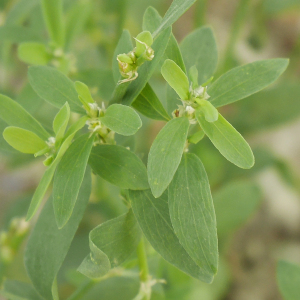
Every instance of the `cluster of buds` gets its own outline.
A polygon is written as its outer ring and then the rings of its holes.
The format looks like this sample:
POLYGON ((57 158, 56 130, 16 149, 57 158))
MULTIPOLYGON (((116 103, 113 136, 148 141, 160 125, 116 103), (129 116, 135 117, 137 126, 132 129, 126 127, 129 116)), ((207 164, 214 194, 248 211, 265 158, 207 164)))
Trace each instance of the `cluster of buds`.
POLYGON ((138 76, 137 68, 147 61, 151 61, 154 57, 154 50, 150 47, 153 43, 153 37, 149 31, 143 31, 135 38, 136 46, 133 50, 126 54, 125 53, 117 55, 118 66, 119 64, 119 69, 121 74, 124 79, 119 81, 119 84, 135 80, 138 76))
POLYGON ((196 118, 195 117, 195 111, 194 104, 190 103, 186 101, 183 101, 183 105, 178 105, 178 109, 174 110, 172 114, 173 118, 180 117, 187 117, 189 120, 190 124, 196 124, 197 122, 196 118))
POLYGON ((77 81, 75 83, 75 87, 78 94, 79 99, 83 105, 83 106, 86 111, 88 118, 86 122, 88 129, 92 134, 96 134, 95 139, 95 144, 115 144, 114 135, 115 137, 115 132, 111 130, 101 123, 100 117, 104 116, 106 109, 103 101, 101 107, 99 107, 92 97, 89 89, 84 83, 77 81))

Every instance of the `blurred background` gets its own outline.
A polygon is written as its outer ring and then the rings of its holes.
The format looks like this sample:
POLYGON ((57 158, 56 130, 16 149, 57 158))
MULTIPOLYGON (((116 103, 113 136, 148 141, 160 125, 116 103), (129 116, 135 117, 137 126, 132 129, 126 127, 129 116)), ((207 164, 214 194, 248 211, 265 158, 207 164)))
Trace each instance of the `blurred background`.
MULTIPOLYGON (((220 270, 213 284, 207 285, 191 278, 167 263, 147 244, 151 273, 158 278, 165 278, 167 283, 158 287, 154 299, 191 300, 276 300, 281 298, 276 282, 276 263, 280 258, 300 264, 300 47, 300 0, 199 0, 173 25, 173 32, 179 43, 191 32, 200 26, 211 26, 216 37, 219 53, 219 64, 215 78, 233 67, 258 60, 279 57, 287 57, 291 59, 288 69, 273 86, 246 99, 222 108, 222 114, 249 142, 254 152, 256 163, 252 170, 241 170, 225 160, 206 138, 189 150, 199 155, 205 165, 212 189, 217 216, 220 254, 220 270)), ((113 52, 123 29, 128 29, 133 37, 142 31, 143 13, 149 5, 154 6, 163 16, 172 0, 64 0, 65 19, 69 38, 67 42, 67 54, 70 64, 68 75, 73 80, 80 80, 87 84, 98 102, 109 100, 114 87, 111 70, 113 52)), ((47 43, 48 39, 39 0, 0 0, 0 93, 10 96, 36 117, 46 128, 50 128, 57 110, 37 96, 28 83, 27 74, 28 65, 20 61, 17 54, 18 45, 24 42, 35 41, 47 43)), ((45 169, 40 160, 28 155, 16 153, 0 136, 0 225, 2 230, 11 232, 16 224, 26 226, 18 219, 25 216, 32 195, 45 169)), ((58 278, 61 292, 67 297, 83 279, 75 270, 88 252, 88 232, 94 227, 104 221, 117 216, 126 210, 117 188, 95 176, 93 191, 90 204, 58 278)), ((133 278, 115 278, 95 285, 83 299, 131 300, 139 289, 138 280, 133 278)), ((0 281, 5 278, 28 281, 23 262, 23 252, 29 229, 25 228, 21 239, 15 243, 15 252, 9 255, 1 254, 0 281)), ((118 139, 118 143, 130 147, 146 162, 150 145, 164 123, 151 121, 142 116, 143 126, 134 139, 118 139)), ((150 82, 166 108, 166 85, 158 69, 150 82)), ((7 125, 0 119, 1 133, 7 125)))

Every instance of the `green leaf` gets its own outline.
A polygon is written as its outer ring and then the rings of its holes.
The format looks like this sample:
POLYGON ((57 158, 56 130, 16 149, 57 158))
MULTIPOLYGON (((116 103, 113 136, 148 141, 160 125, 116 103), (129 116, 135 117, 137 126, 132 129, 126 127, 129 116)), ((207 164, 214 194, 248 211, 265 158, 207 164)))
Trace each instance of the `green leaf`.
POLYGON ((119 40, 116 48, 114 52, 112 65, 113 71, 113 77, 116 84, 121 78, 122 77, 120 73, 118 64, 117 59, 118 54, 127 53, 133 50, 133 46, 131 38, 131 36, 128 30, 124 30, 119 40))
POLYGON ((118 104, 114 104, 109 106, 105 112, 103 117, 100 117, 100 120, 105 126, 119 134, 127 136, 135 134, 142 125, 142 122, 138 114, 130 107, 124 105, 118 104))
POLYGON ((18 46, 18 56, 20 60, 26 63, 34 65, 47 65, 51 59, 51 56, 47 49, 45 45, 40 43, 24 43, 18 46))
POLYGON ((81 97, 81 101, 84 105, 88 105, 88 103, 93 103, 95 102, 92 97, 89 89, 87 85, 79 81, 76 81, 75 84, 75 88, 79 96, 79 100, 81 97))
POLYGON ((167 59, 164 63, 161 69, 161 72, 164 78, 168 83, 176 92, 182 100, 188 100, 189 98, 189 81, 186 75, 178 65, 173 61, 169 59, 167 59))
POLYGON ((208 101, 203 99, 200 99, 196 102, 200 104, 200 107, 197 109, 199 114, 203 113, 207 122, 213 122, 217 121, 219 114, 217 109, 208 101))
POLYGON ((14 25, 5 25, 0 27, 0 40, 3 41, 8 41, 13 43, 34 42, 39 42, 43 40, 39 32, 36 31, 22 26, 14 25))
POLYGON ((54 177, 53 190, 53 201, 55 217, 59 228, 64 227, 70 218, 78 197, 81 184, 83 180, 88 160, 93 144, 94 136, 90 137, 90 133, 86 133, 75 140, 68 149, 59 163, 54 177))
POLYGON ((34 133, 30 131, 17 127, 10 126, 5 129, 3 133, 3 136, 7 143, 17 150, 23 153, 28 153, 33 154, 42 150, 48 147, 45 141, 44 141, 38 136, 34 133))
POLYGON ((167 261, 189 275, 202 280, 205 276, 203 271, 189 255, 180 243, 175 233, 171 223, 168 204, 168 195, 166 191, 160 198, 154 198, 150 190, 138 191, 129 190, 129 196, 133 211, 138 222, 145 236, 155 250, 167 261))
POLYGON ((67 225, 62 229, 58 229, 55 220, 52 201, 48 201, 42 211, 28 241, 25 253, 25 264, 27 272, 35 288, 43 298, 47 300, 58 299, 52 295, 53 284, 60 268, 65 258, 83 215, 88 202, 91 191, 91 178, 90 171, 87 170, 82 184, 80 190, 78 198, 72 215, 67 225))
POLYGON ((254 157, 251 149, 247 142, 244 139, 236 130, 223 116, 219 114, 218 120, 214 122, 206 122, 204 115, 197 110, 196 113, 196 117, 201 127, 205 133, 207 135, 214 145, 226 159, 241 168, 247 169, 251 168, 254 164, 254 157))
POLYGON ((161 32, 165 29, 170 26, 186 11, 187 11, 196 0, 173 0, 172 4, 171 5, 164 16, 160 25, 155 31, 152 36, 155 37, 161 32))
POLYGON ((182 54, 187 70, 188 70, 195 65, 198 71, 198 82, 200 85, 207 81, 214 73, 216 69, 218 61, 218 54, 217 47, 213 32, 210 27, 202 27, 192 32, 181 42, 180 47, 182 54))
POLYGON ((91 253, 84 260, 78 269, 79 272, 90 278, 98 278, 104 276, 110 269, 118 266, 127 260, 136 248, 141 237, 141 232, 131 209, 129 212, 106 222, 98 226, 91 231, 89 237, 89 241, 91 253))
MULTIPOLYGON (((176 39, 172 33, 171 36, 169 40, 169 42, 165 51, 164 58, 161 60, 164 61, 167 59, 170 59, 174 61, 177 65, 179 65, 181 69, 185 72, 185 67, 181 53, 176 39)), ((162 18, 159 14, 156 9, 150 6, 146 10, 143 17, 143 30, 147 30, 153 33, 157 27, 161 24, 162 18)))
POLYGON ((74 83, 61 72, 53 68, 45 66, 33 66, 29 68, 28 74, 29 80, 31 85, 37 94, 42 98, 54 106, 60 108, 67 102, 68 102, 72 111, 79 113, 85 113, 81 103, 78 98, 74 83))
POLYGON ((194 154, 184 154, 180 164, 169 187, 169 208, 171 221, 175 232, 181 244, 196 263, 203 270, 203 281, 210 283, 217 271, 218 265, 218 246, 216 222, 214 207, 207 175, 201 160, 194 154))
POLYGON ((30 284, 18 281, 12 280, 6 280, 3 285, 3 289, 0 293, 0 294, 10 300, 42 300, 42 299, 37 293, 34 288, 30 284))
POLYGON ((151 147, 148 158, 148 178, 151 189, 154 196, 157 197, 161 196, 170 183, 175 173, 180 162, 185 145, 189 126, 189 122, 187 118, 175 118, 167 123, 163 129, 159 133, 155 139, 151 147))
POLYGON ((263 89, 274 82, 287 68, 289 61, 288 59, 283 59, 279 58, 277 59, 273 59, 257 61, 243 66, 237 67, 229 71, 216 80, 208 89, 208 93, 210 96, 210 102, 216 107, 220 107, 247 97, 263 89))
MULTIPOLYGON (((151 47, 154 51, 154 57, 152 61, 145 62, 138 70, 138 78, 132 82, 129 82, 128 88, 125 89, 118 97, 114 97, 112 101, 121 103, 126 105, 130 105, 137 97, 144 88, 159 64, 163 56, 168 43, 171 32, 171 28, 167 28, 155 39, 153 44, 151 47)), ((117 86, 117 90, 121 86, 126 84, 122 84, 117 86)))
POLYGON ((66 134, 66 137, 61 146, 52 164, 48 167, 39 183, 39 184, 34 194, 29 207, 26 218, 26 221, 29 221, 33 217, 42 201, 48 189, 53 177, 55 171, 58 164, 66 151, 70 145, 73 139, 75 134, 84 126, 86 121, 86 117, 83 117, 80 119, 69 128, 66 134))
POLYGON ((144 31, 140 33, 139 33, 136 38, 135 40, 136 42, 136 46, 135 55, 138 57, 142 55, 146 50, 146 45, 148 45, 150 47, 153 43, 153 38, 150 32, 148 31, 144 31))
POLYGON ((194 144, 196 144, 202 140, 205 136, 205 134, 203 130, 201 130, 197 132, 188 137, 188 142, 194 144))
POLYGON ((277 267, 277 280, 280 292, 285 300, 298 300, 300 297, 300 288, 299 284, 300 280, 300 266, 291 263, 286 261, 282 260, 278 262, 277 267))
POLYGON ((145 87, 136 99, 132 104, 133 109, 134 108, 142 114, 151 119, 158 120, 167 121, 171 119, 165 110, 162 104, 153 90, 149 84, 147 83, 145 87))
POLYGON ((50 136, 50 135, 35 118, 28 113, 22 106, 8 97, 0 94, 0 118, 5 121, 8 125, 13 126, 19 127, 33 132, 43 139, 47 140, 50 136))
POLYGON ((94 172, 101 177, 111 183, 123 189, 130 189, 134 190, 147 189, 149 188, 147 177, 147 173, 146 168, 140 159, 132 152, 121 146, 113 145, 98 145, 92 149, 90 157, 89 162, 94 172))
POLYGON ((52 41, 53 41, 58 48, 58 46, 63 47, 64 45, 64 38, 65 34, 64 30, 63 13, 63 1, 61 0, 42 0, 42 6, 44 18, 45 21, 47 26, 48 32, 52 41))
POLYGON ((70 108, 68 103, 66 102, 65 104, 60 110, 55 117, 54 121, 53 122, 53 129, 56 135, 56 141, 58 141, 62 139, 63 137, 69 121, 70 115, 70 108))
POLYGON ((253 182, 249 181, 234 181, 224 186, 214 194, 214 203, 218 227, 218 238, 226 238, 236 230, 243 224, 247 221, 250 216, 254 213, 258 206, 261 202, 262 197, 262 193, 258 185, 253 182))

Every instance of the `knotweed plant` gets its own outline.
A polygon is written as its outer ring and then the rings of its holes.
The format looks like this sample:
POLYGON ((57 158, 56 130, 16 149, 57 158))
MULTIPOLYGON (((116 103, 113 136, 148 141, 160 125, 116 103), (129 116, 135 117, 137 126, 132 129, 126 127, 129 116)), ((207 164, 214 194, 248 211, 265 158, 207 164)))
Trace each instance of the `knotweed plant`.
MULTIPOLYGON (((212 29, 208 27, 201 27, 189 34, 179 46, 170 27, 196 0, 174 0, 163 19, 152 6, 145 11, 142 32, 133 39, 127 30, 123 31, 114 54, 112 70, 115 88, 110 101, 97 102, 84 82, 71 80, 68 76, 73 68, 68 55, 64 54, 67 37, 60 34, 63 27, 60 0, 43 0, 43 10, 51 41, 47 47, 39 44, 23 44, 18 47, 21 60, 34 65, 29 67, 28 76, 31 87, 43 99, 58 109, 51 128, 46 128, 18 103, 5 95, 0 95, 0 116, 7 126, 2 134, 7 143, 18 151, 31 154, 38 158, 44 156, 43 163, 46 169, 33 195, 26 217, 26 223, 36 216, 36 220, 25 249, 25 266, 33 286, 17 282, 7 282, 2 293, 10 299, 19 299, 18 295, 34 295, 35 299, 59 300, 59 288, 57 276, 89 202, 92 185, 92 174, 120 188, 120 193, 128 209, 126 213, 101 224, 90 231, 89 242, 90 252, 77 268, 87 279, 69 299, 79 299, 90 286, 110 277, 124 276, 139 265, 140 288, 134 300, 150 299, 156 286, 165 283, 164 278, 157 278, 149 272, 144 244, 145 240, 169 263, 189 275, 206 283, 211 283, 218 270, 218 243, 216 217, 208 177, 203 164, 199 157, 189 151, 191 144, 199 144, 205 135, 226 159, 240 168, 249 169, 254 165, 254 158, 251 148, 242 136, 221 114, 223 107, 260 91, 274 82, 287 68, 288 60, 282 58, 258 61, 234 68, 219 76, 214 76, 218 60, 217 48, 212 29), (150 119, 166 122, 153 141, 146 166, 135 152, 118 144, 116 135, 133 136, 143 125, 139 114, 150 119), (148 81, 158 69, 167 85, 167 110, 148 81), (53 191, 45 205, 41 208, 42 201, 49 190, 53 191), (129 263, 134 255, 137 250, 136 263, 129 263)), ((12 234, 6 234, 2 241, 13 252, 12 234)))

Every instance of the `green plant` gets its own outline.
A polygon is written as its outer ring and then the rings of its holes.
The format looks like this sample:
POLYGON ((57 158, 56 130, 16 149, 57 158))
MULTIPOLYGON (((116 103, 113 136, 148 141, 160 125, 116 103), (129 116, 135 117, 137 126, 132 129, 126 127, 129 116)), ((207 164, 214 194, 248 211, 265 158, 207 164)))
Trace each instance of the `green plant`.
MULTIPOLYGON (((123 31, 113 55, 113 79, 114 91, 108 102, 97 102, 86 84, 78 80, 74 82, 69 78, 74 72, 72 57, 66 54, 72 34, 63 23, 62 1, 42 0, 43 12, 50 38, 49 45, 34 43, 21 44, 18 49, 20 59, 35 66, 29 67, 28 76, 31 87, 38 96, 53 106, 59 109, 52 122, 52 128, 46 128, 17 102, 6 96, 0 94, 0 117, 8 125, 3 132, 4 140, 16 150, 39 157, 44 155, 45 172, 32 197, 26 218, 29 222, 36 214, 53 181, 52 194, 44 206, 32 231, 25 250, 25 265, 33 286, 18 282, 6 281, 3 293, 10 299, 17 299, 22 294, 27 299, 58 299, 57 277, 88 204, 92 189, 92 178, 97 176, 117 187, 127 208, 127 212, 100 224, 89 232, 90 252, 80 264, 78 271, 85 276, 69 299, 81 299, 85 292, 95 284, 111 277, 132 276, 131 269, 139 268, 139 291, 134 300, 155 299, 157 286, 164 282, 163 276, 152 276, 148 268, 145 240, 168 262, 190 276, 210 284, 218 270, 218 246, 216 214, 222 216, 222 211, 215 211, 207 174, 199 156, 189 152, 191 145, 198 145, 205 135, 226 159, 240 168, 249 169, 254 165, 254 156, 250 147, 239 132, 218 112, 219 108, 257 93, 271 84, 284 72, 288 65, 288 60, 280 58, 259 61, 234 68, 226 72, 214 81, 213 76, 216 70, 218 58, 216 43, 211 28, 201 27, 187 36, 179 47, 170 27, 195 1, 174 0, 163 18, 151 6, 145 11, 143 22, 143 31, 135 37, 136 44, 134 49, 130 32, 123 31), (117 139, 133 136, 143 126, 138 112, 148 118, 167 122, 153 141, 148 157, 147 168, 138 155, 117 139), (168 85, 166 110, 148 81, 158 68, 168 85)), ((254 187, 243 183, 235 189, 229 188, 224 192, 227 196, 248 188, 250 193, 258 194, 254 187)), ((7 248, 12 247, 8 240, 7 248)))

